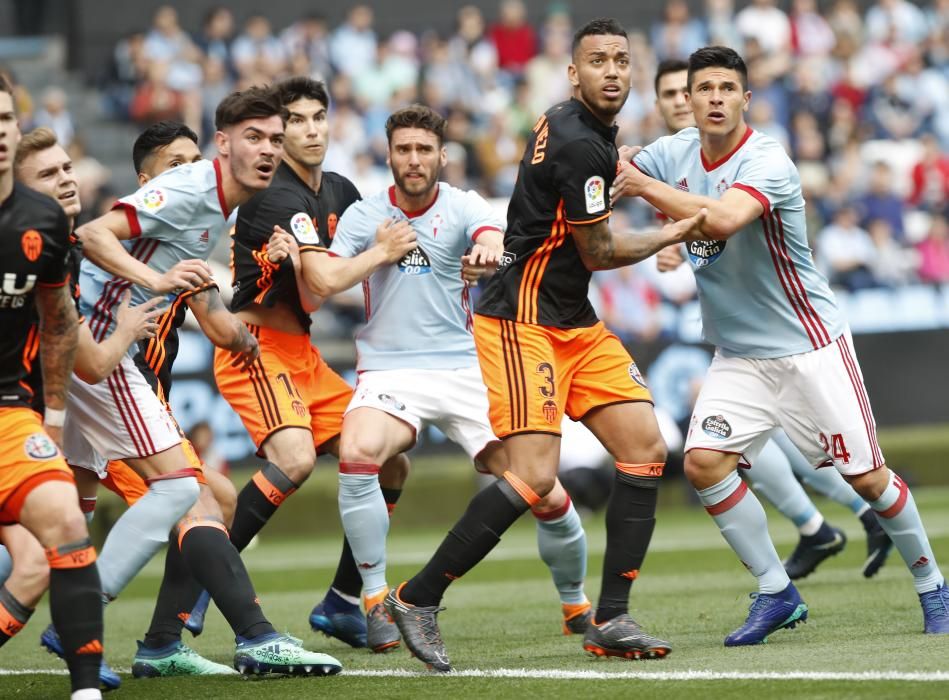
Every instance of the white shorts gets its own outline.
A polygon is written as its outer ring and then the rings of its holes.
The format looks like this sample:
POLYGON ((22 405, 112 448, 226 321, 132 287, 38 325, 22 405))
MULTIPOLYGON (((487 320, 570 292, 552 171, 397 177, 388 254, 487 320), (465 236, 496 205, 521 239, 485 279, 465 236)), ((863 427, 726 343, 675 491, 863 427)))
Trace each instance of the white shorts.
POLYGON ((883 467, 884 459, 877 441, 875 423, 848 330, 833 342, 821 349, 787 357, 767 359, 725 357, 716 353, 694 408, 685 450, 702 449, 738 454, 750 465, 768 438, 770 429, 781 426, 795 445, 815 467, 834 465, 844 475, 857 475, 883 467))
MULTIPOLYGON (((106 460, 133 459, 151 456, 181 443, 182 437, 168 410, 162 403, 136 367, 132 358, 125 356, 107 379, 92 386, 73 375, 67 399, 67 418, 71 433, 78 429, 92 450, 106 460)), ((95 469, 94 465, 81 463, 90 459, 78 439, 74 439, 75 454, 70 454, 69 443, 64 438, 67 463, 95 469)))
POLYGON ((473 460, 490 443, 498 440, 489 425, 487 392, 478 366, 452 370, 377 370, 360 372, 354 394, 344 414, 361 407, 369 407, 383 411, 409 424, 417 434, 424 423, 434 424, 451 440, 460 446, 473 460))

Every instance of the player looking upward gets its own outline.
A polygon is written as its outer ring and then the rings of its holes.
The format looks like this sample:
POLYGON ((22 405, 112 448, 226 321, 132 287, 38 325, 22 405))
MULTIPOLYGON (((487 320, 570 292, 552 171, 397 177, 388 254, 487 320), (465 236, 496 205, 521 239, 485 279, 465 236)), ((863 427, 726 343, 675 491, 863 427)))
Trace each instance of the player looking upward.
POLYGON ((876 436, 874 420, 848 330, 824 277, 815 269, 807 243, 803 200, 798 172, 778 142, 749 128, 743 119, 750 101, 745 63, 734 50, 722 47, 705 47, 689 58, 689 97, 697 126, 658 140, 635 156, 635 166, 623 166, 614 184, 618 195, 640 196, 673 219, 707 209, 703 240, 689 245, 689 257, 696 270, 705 338, 718 348, 695 407, 686 444, 685 473, 728 542, 758 581, 759 591, 744 624, 725 638, 726 646, 762 643, 770 633, 807 618, 807 609, 780 562, 769 536, 763 509, 735 472, 740 460, 752 462, 772 429, 779 426, 816 467, 833 465, 873 509, 910 570, 923 610, 926 633, 949 633, 949 590, 937 565, 912 495, 904 482, 886 467, 876 436))
POLYGON ((445 589, 487 555, 514 521, 548 494, 556 483, 562 415, 583 421, 616 458, 616 478, 606 515, 607 543, 598 608, 584 638, 584 648, 594 653, 628 657, 664 657, 671 649, 669 643, 647 634, 628 614, 629 587, 639 574, 654 526, 657 489, 667 454, 652 408, 651 399, 635 363, 617 338, 597 319, 587 296, 591 271, 636 263, 666 246, 688 240, 702 215, 649 232, 615 232, 610 229, 609 189, 616 171, 615 117, 625 103, 630 87, 629 45, 626 32, 616 20, 600 19, 588 23, 575 33, 568 75, 575 98, 552 107, 535 125, 523 157, 508 212, 505 248, 512 261, 489 279, 474 316, 474 334, 482 373, 488 392, 492 432, 504 441, 510 468, 499 481, 479 492, 423 570, 388 596, 385 603, 399 625, 405 644, 420 660, 440 671, 451 670, 436 618, 445 589))

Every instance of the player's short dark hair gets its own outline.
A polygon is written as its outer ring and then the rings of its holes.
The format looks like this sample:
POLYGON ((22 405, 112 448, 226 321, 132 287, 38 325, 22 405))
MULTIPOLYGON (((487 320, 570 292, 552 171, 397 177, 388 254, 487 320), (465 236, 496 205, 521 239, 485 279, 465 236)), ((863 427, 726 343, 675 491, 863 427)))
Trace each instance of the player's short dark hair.
POLYGON ((171 120, 164 120, 153 124, 146 128, 135 140, 132 151, 133 164, 136 173, 141 173, 144 161, 158 150, 169 145, 179 138, 187 138, 198 145, 198 136, 193 130, 183 123, 171 120))
POLYGON ((310 99, 319 101, 327 108, 329 108, 329 96, 325 83, 305 76, 294 76, 277 83, 274 88, 278 95, 281 104, 285 107, 289 104, 300 99, 310 99))
POLYGON ((576 31, 573 37, 571 52, 574 56, 583 38, 587 36, 600 36, 604 35, 621 36, 628 39, 628 34, 626 30, 620 22, 613 18, 597 18, 588 22, 576 31))
POLYGON ((712 46, 699 49, 692 53, 688 62, 688 75, 687 84, 690 91, 691 91, 693 77, 696 72, 705 68, 718 67, 736 71, 739 75, 743 91, 747 89, 747 67, 741 56, 734 50, 728 47, 720 46, 712 46))
POLYGON ((286 121, 286 112, 276 91, 271 86, 254 86, 244 90, 232 92, 218 104, 215 114, 215 128, 219 131, 249 119, 265 118, 277 115, 286 121))
POLYGON ((443 116, 429 107, 417 103, 393 112, 387 119, 385 127, 387 139, 390 144, 393 132, 400 128, 418 128, 433 132, 437 136, 439 145, 443 144, 447 121, 443 116))
POLYGON ((689 63, 683 59, 675 58, 662 60, 658 65, 654 81, 654 87, 657 97, 659 94, 659 84, 662 77, 667 74, 689 70, 689 63))

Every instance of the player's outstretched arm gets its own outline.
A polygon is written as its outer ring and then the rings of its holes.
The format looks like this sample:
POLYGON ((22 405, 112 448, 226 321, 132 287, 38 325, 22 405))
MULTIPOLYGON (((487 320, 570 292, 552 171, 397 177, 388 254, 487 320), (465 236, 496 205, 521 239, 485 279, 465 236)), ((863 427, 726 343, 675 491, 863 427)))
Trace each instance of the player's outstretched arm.
POLYGON ((634 166, 624 161, 620 161, 619 170, 611 191, 614 197, 625 196, 640 196, 671 219, 678 220, 693 216, 700 208, 709 210, 703 228, 706 239, 724 240, 735 234, 745 226, 762 215, 764 211, 762 204, 755 197, 740 189, 733 187, 727 190, 719 200, 682 191, 650 177, 634 166))
POLYGON ((133 307, 129 306, 131 295, 127 290, 117 311, 115 328, 111 335, 101 342, 96 343, 87 324, 79 324, 78 349, 74 371, 78 377, 88 384, 96 384, 107 378, 118 365, 132 344, 139 340, 154 337, 158 327, 155 319, 167 310, 156 306, 163 300, 160 296, 133 307))
MULTIPOLYGON (((44 388, 44 400, 48 412, 58 412, 60 419, 65 408, 68 385, 74 366, 78 342, 78 314, 67 284, 56 287, 37 286, 35 296, 39 317, 40 354, 44 388)), ((58 444, 62 445, 62 420, 51 421, 46 415, 46 429, 58 444)))
POLYGON ((346 290, 368 278, 373 272, 386 265, 395 263, 416 247, 416 235, 408 221, 403 220, 393 223, 391 219, 386 219, 377 227, 375 244, 352 258, 338 257, 324 253, 301 255, 304 282, 312 293, 322 297, 326 297, 346 290))
POLYGON ((179 289, 192 290, 211 280, 211 270, 205 262, 200 260, 183 260, 162 275, 128 253, 120 241, 132 238, 132 231, 125 213, 120 210, 114 210, 78 228, 76 234, 83 247, 83 255, 100 268, 158 293, 168 293, 179 289))
POLYGON ((462 276, 465 281, 471 283, 476 283, 481 277, 492 274, 496 271, 504 252, 503 232, 495 230, 485 230, 478 237, 477 241, 468 254, 462 257, 462 276))
POLYGON ((640 262, 668 246, 705 237, 702 229, 708 211, 703 208, 692 216, 676 222, 668 224, 657 230, 614 232, 610 229, 608 220, 604 219, 589 225, 574 225, 573 230, 573 237, 581 258, 586 268, 591 271, 610 269, 640 262))
POLYGON ((186 297, 186 302, 194 315, 202 330, 215 346, 230 351, 234 358, 233 366, 245 371, 259 356, 259 347, 257 341, 240 319, 226 309, 217 287, 210 287, 186 297))

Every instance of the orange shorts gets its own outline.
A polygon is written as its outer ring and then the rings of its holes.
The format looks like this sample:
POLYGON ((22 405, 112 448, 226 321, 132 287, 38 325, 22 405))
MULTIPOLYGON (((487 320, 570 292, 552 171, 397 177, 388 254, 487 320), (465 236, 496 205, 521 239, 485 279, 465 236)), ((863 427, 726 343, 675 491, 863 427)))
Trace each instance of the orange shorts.
POLYGON ((643 401, 652 402, 652 398, 634 361, 617 337, 606 329, 602 321, 588 328, 559 329, 478 315, 474 316, 474 335, 484 382, 488 389, 489 417, 494 432, 498 437, 527 432, 541 432, 559 435, 563 413, 577 421, 594 408, 615 403, 643 401))
MULTIPOLYGON (((137 472, 120 459, 108 462, 106 476, 101 480, 101 484, 119 496, 130 506, 146 494, 149 485, 137 472)), ((207 481, 203 470, 204 466, 197 454, 191 442, 183 437, 181 446, 187 457, 189 467, 195 470, 198 483, 207 485, 207 481)))
POLYGON ((232 358, 228 351, 216 348, 214 364, 215 377, 221 393, 241 418, 260 455, 263 443, 274 433, 284 428, 297 427, 311 430, 317 449, 342 431, 342 416, 352 397, 352 388, 327 365, 307 335, 289 334, 258 326, 247 324, 250 331, 259 340, 260 357, 248 371, 243 372, 231 367, 232 358))
POLYGON ((17 523, 24 501, 33 488, 47 481, 64 481, 75 483, 72 474, 55 442, 44 432, 41 416, 29 408, 21 407, 1 407, 0 412, 0 526, 17 523))

